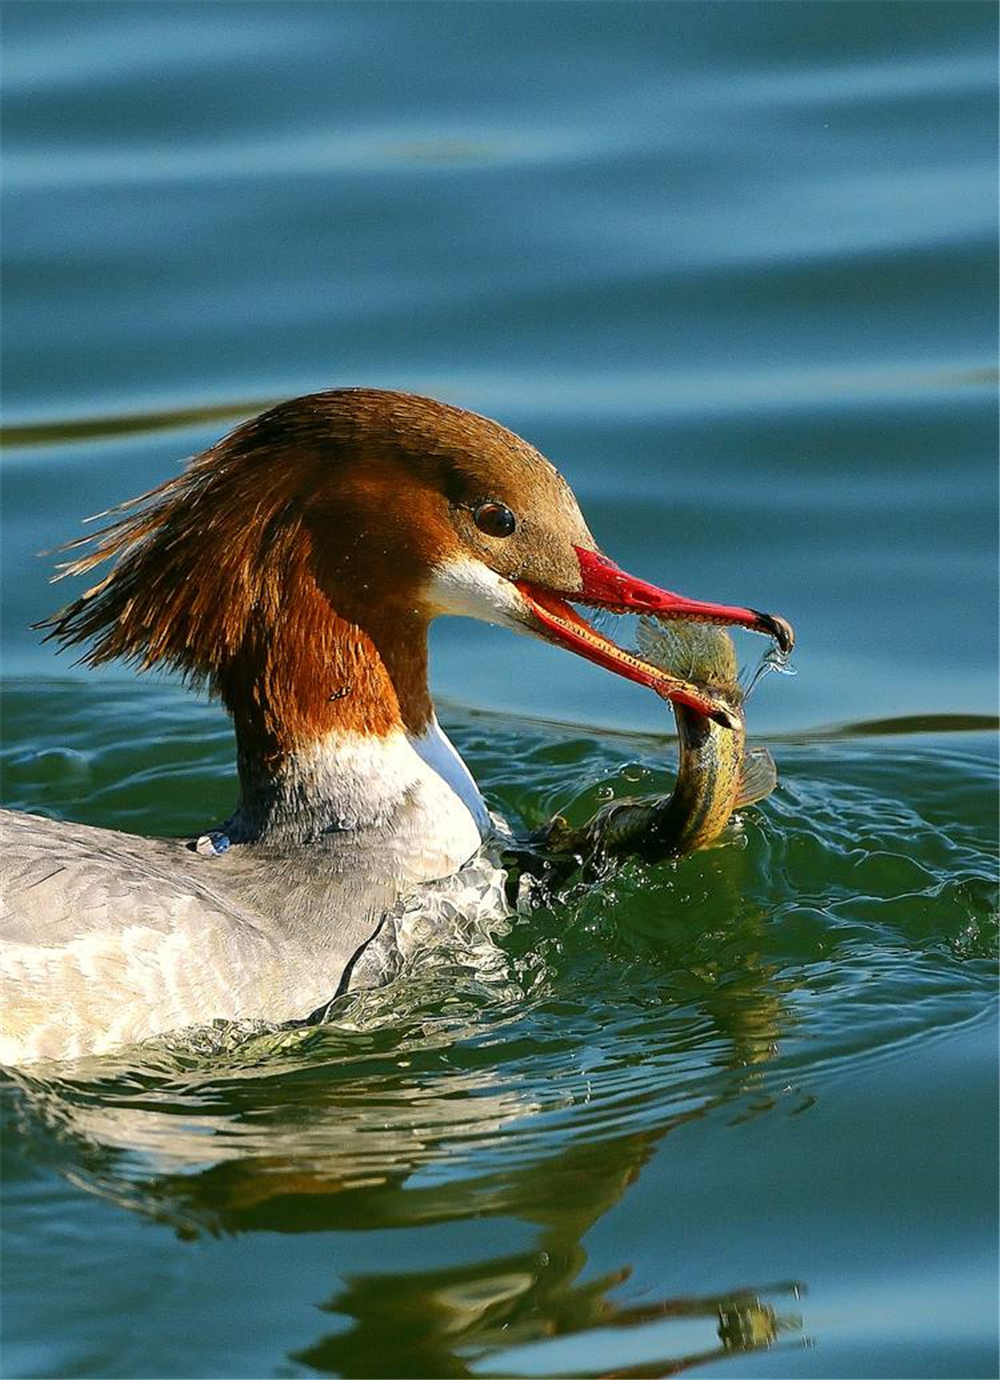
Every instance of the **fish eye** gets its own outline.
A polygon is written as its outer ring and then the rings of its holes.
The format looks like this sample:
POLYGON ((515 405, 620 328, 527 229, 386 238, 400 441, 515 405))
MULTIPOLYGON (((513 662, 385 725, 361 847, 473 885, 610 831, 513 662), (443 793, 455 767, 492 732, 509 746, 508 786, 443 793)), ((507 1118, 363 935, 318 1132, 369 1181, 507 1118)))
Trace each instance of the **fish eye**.
POLYGON ((473 518, 478 528, 484 533, 493 537, 502 538, 510 536, 516 528, 516 518, 507 506, 497 501, 488 500, 478 504, 473 510, 473 518))

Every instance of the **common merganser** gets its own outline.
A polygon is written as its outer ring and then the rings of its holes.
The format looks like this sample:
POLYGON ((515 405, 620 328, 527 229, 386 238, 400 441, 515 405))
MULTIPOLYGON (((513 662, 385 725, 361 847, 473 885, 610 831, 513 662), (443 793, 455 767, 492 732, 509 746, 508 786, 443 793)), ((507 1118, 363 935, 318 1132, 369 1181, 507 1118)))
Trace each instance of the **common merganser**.
POLYGON ((734 722, 727 702, 623 650, 594 629, 569 602, 622 612, 740 625, 789 641, 788 624, 754 609, 692 601, 630 576, 601 554, 563 477, 533 447, 492 420, 429 399, 377 389, 325 391, 283 403, 242 424, 195 459, 183 473, 133 501, 61 571, 76 576, 114 556, 110 574, 43 624, 61 644, 88 643, 85 661, 170 667, 222 699, 235 727, 240 793, 232 818, 195 840, 156 839, 3 811, 3 1063, 72 1058, 212 1021, 283 1023, 307 1018, 342 991, 384 980, 389 969, 370 943, 386 916, 420 885, 461 872, 495 830, 470 772, 437 724, 427 680, 427 629, 432 618, 449 613, 473 617, 558 644, 725 726, 734 722))

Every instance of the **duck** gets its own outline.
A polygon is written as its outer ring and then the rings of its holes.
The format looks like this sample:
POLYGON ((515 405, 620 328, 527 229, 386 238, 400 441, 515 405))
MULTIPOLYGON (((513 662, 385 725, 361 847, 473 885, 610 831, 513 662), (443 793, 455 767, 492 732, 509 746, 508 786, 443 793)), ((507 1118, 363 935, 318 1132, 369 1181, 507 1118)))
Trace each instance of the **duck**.
POLYGON ((221 701, 235 730, 238 797, 230 818, 188 839, 153 838, 15 811, 2 811, 2 1021, 0 1061, 8 1067, 91 1056, 213 1023, 276 1025, 308 1021, 341 994, 391 980, 403 944, 400 916, 419 909, 407 898, 465 872, 503 908, 502 868, 474 869, 504 831, 437 719, 428 682, 428 627, 435 618, 454 615, 485 621, 566 649, 723 726, 733 726, 726 701, 619 646, 584 614, 595 609, 745 627, 784 641, 792 635, 784 620, 751 608, 693 600, 629 575, 600 550, 564 477, 533 446, 497 422, 434 399, 379 389, 338 388, 289 399, 241 423, 164 483, 107 514, 107 526, 73 543, 56 578, 83 576, 109 561, 104 577, 38 626, 62 647, 83 645, 83 661, 167 669, 221 701))

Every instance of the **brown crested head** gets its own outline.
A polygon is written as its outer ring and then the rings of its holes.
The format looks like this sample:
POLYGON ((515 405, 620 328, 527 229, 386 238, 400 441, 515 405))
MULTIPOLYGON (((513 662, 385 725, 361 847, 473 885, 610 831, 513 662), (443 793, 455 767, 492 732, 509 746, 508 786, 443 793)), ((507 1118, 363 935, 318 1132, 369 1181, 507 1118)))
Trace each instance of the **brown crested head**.
POLYGON ((401 725, 418 732, 432 714, 426 680, 426 624, 437 613, 464 613, 547 638, 676 699, 676 682, 602 638, 565 601, 746 624, 774 633, 774 621, 751 610, 693 603, 632 579, 600 555, 566 481, 533 447, 493 421, 429 399, 379 390, 349 389, 318 393, 283 403, 244 423, 192 461, 184 473, 129 503, 110 526, 71 545, 91 548, 62 567, 61 575, 79 575, 112 557, 117 561, 106 578, 42 625, 63 644, 91 643, 84 659, 94 664, 118 657, 145 667, 167 665, 216 691, 263 752, 277 755, 336 728, 382 733, 401 725))
POLYGON ((440 610, 429 590, 441 570, 463 560, 479 564, 508 582, 524 579, 572 594, 581 588, 577 548, 597 549, 569 486, 548 459, 514 433, 484 417, 422 397, 381 391, 347 390, 300 400, 315 404, 324 433, 316 443, 326 456, 313 476, 303 508, 312 537, 317 576, 337 607, 365 619, 374 602, 431 616, 440 610))
POLYGON ((118 657, 142 668, 164 665, 216 691, 236 715, 266 720, 267 736, 302 741, 337 726, 381 733, 402 723, 419 731, 431 713, 426 684, 425 628, 434 611, 424 596, 432 571, 461 555, 496 564, 508 580, 524 575, 568 589, 579 577, 573 542, 594 546, 567 483, 533 447, 492 421, 428 399, 378 390, 349 389, 320 393, 285 402, 242 424, 191 462, 184 473, 121 507, 117 521, 67 548, 89 548, 60 567, 60 576, 84 574, 109 558, 117 561, 106 578, 40 625, 63 644, 90 643, 83 659, 93 665, 118 657), (501 540, 490 535, 482 507, 489 502, 518 512, 517 531, 501 540))

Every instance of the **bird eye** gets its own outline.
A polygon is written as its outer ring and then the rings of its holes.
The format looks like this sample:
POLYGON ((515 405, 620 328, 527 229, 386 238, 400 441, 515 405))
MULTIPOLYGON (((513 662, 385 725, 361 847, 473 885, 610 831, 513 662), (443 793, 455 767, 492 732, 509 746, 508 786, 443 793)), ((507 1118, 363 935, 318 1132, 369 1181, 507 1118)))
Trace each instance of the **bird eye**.
POLYGON ((476 506, 473 512, 474 521, 482 532, 493 537, 502 538, 510 536, 516 528, 516 519, 511 510, 502 503, 495 501, 484 501, 476 506))

